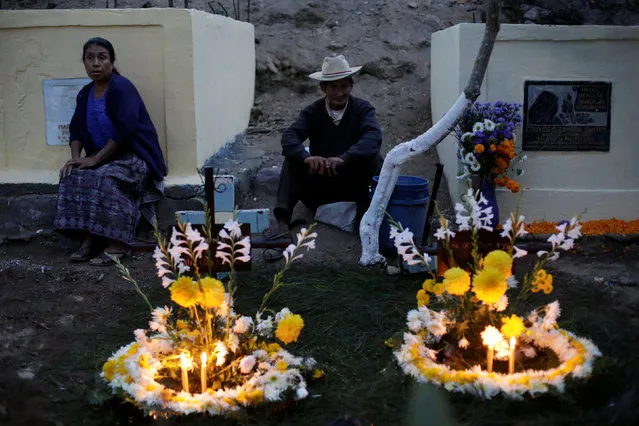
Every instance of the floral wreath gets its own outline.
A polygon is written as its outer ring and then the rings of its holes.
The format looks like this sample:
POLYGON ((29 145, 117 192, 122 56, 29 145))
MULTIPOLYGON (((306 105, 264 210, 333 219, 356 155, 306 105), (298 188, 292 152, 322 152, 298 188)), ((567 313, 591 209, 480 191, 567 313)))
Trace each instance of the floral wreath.
MULTIPOLYGON (((512 273, 513 260, 528 255, 527 251, 516 246, 516 239, 526 234, 523 216, 511 214, 499 235, 510 242, 506 250, 493 250, 484 255, 480 252, 479 230, 491 231, 492 209, 481 195, 469 189, 461 202, 455 206, 458 231, 471 231, 472 261, 469 265, 456 265, 450 243, 457 233, 450 229, 448 220, 441 216, 441 227, 434 233, 453 265, 439 277, 431 271, 432 278, 425 280, 416 297, 418 308, 407 313, 407 330, 403 335, 403 342, 394 354, 403 372, 422 382, 430 382, 451 392, 467 393, 489 399, 500 393, 510 399, 522 399, 526 394, 532 396, 554 389, 563 393, 567 377, 586 378, 592 373, 594 360, 602 354, 593 342, 558 327, 560 307, 556 301, 534 310, 525 318, 517 314, 517 306, 532 293, 550 294, 553 289, 552 275, 544 269, 545 265, 558 259, 561 251, 573 249, 575 240, 581 236, 578 217, 557 226, 557 233, 547 238, 552 249, 537 251, 537 261, 532 270, 527 272, 521 286, 512 273), (538 351, 552 352, 557 358, 559 365, 543 369, 533 369, 526 366, 515 372, 516 353, 524 361, 537 357, 538 351), (485 369, 482 361, 465 353, 482 346, 487 346, 485 369), (493 372, 495 361, 508 361, 508 373, 493 372), (431 298, 444 307, 439 310, 430 309, 431 298), (509 305, 509 296, 514 302, 509 305)), ((412 231, 395 222, 391 225, 391 237, 398 252, 409 266, 422 264, 429 268, 432 258, 419 252, 414 243, 412 231)))
POLYGON ((306 376, 320 378, 324 372, 315 368, 315 359, 294 356, 280 345, 296 341, 304 325, 302 317, 285 308, 276 313, 265 308, 268 298, 283 285, 282 277, 294 261, 304 256, 298 250, 314 248, 317 234, 303 228, 297 236, 297 244, 291 244, 283 251, 286 262, 283 268, 273 279, 273 286, 265 295, 260 308, 254 318, 236 313, 233 309, 233 297, 236 290, 234 264, 250 261, 250 239, 242 235, 237 221, 231 219, 225 224, 218 237, 215 257, 230 265, 231 272, 227 286, 217 279, 204 276, 199 265, 203 259, 205 266, 211 259, 208 240, 189 224, 178 224, 168 244, 156 233, 158 244, 154 254, 158 276, 178 307, 176 312, 168 306, 154 308, 121 262, 117 264, 125 279, 133 284, 152 312, 148 330, 134 330, 135 341, 120 348, 104 364, 101 375, 113 392, 134 404, 152 417, 198 413, 227 416, 244 408, 291 399, 305 399, 308 395, 306 376))

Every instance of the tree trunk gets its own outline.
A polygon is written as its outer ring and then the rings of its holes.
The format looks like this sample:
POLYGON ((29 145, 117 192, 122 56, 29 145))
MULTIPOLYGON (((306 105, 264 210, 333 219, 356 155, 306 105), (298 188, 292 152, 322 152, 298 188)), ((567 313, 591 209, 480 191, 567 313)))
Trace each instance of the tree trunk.
POLYGON ((445 116, 425 133, 410 141, 402 143, 396 146, 387 154, 383 164, 376 190, 369 208, 363 217, 360 226, 362 252, 359 263, 364 266, 386 261, 384 257, 379 253, 379 231, 383 218, 384 213, 400 173, 401 165, 411 158, 425 152, 439 143, 452 131, 465 112, 475 101, 479 96, 481 86, 499 29, 499 9, 498 0, 489 0, 487 7, 487 18, 484 36, 468 83, 463 92, 445 116))

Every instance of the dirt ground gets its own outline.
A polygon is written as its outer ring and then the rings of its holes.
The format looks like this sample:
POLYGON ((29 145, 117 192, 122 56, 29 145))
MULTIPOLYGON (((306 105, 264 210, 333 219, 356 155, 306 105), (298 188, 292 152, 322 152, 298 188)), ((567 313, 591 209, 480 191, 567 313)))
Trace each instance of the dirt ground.
MULTIPOLYGON (((0 424, 39 426, 134 424, 114 420, 113 411, 136 412, 126 406, 105 404, 105 389, 98 376, 102 363, 119 346, 131 340, 133 328, 145 327, 149 315, 131 286, 122 280, 114 267, 98 268, 83 264, 71 264, 66 260, 70 250, 54 235, 37 238, 29 242, 13 242, 0 246, 0 366, 0 424)), ((600 366, 618 374, 621 370, 626 380, 639 377, 637 358, 639 318, 639 247, 636 242, 621 242, 592 238, 581 242, 579 250, 564 257, 553 268, 558 295, 564 308, 562 320, 578 331, 592 337, 605 353, 600 366)), ((338 371, 356 360, 383 361, 383 365, 394 367, 389 353, 372 356, 383 347, 382 340, 399 330, 420 281, 419 277, 408 278, 414 285, 401 284, 407 277, 384 277, 379 270, 359 268, 354 262, 359 254, 356 237, 349 237, 352 244, 335 246, 330 233, 337 232, 320 225, 318 249, 323 255, 311 256, 292 273, 300 281, 308 272, 317 275, 328 289, 343 275, 355 271, 364 281, 362 306, 379 304, 391 318, 390 326, 387 320, 369 323, 368 327, 383 327, 379 330, 353 330, 354 334, 363 336, 373 331, 370 348, 357 348, 356 358, 348 359, 342 352, 337 359, 325 361, 338 371), (378 282, 378 294, 366 292, 366 276, 378 282)), ((124 262, 154 303, 163 304, 169 301, 156 278, 151 253, 137 253, 124 262)), ((611 375, 609 389, 601 388, 614 412, 637 408, 626 400, 636 401, 636 393, 626 381, 621 387, 611 375)), ((253 274, 271 274, 281 265, 265 263, 256 249, 253 274)), ((335 308, 338 312, 331 315, 327 330, 336 325, 348 327, 350 309, 335 308)), ((388 414, 371 407, 368 417, 375 425, 399 424, 388 421, 388 414)), ((328 400, 322 409, 325 417, 338 408, 329 404, 355 404, 348 401, 328 400)), ((314 352, 326 352, 329 341, 314 343, 322 333, 318 331, 311 345, 314 352)), ((321 300, 318 294, 309 293, 318 299, 318 308, 331 310, 334 302, 321 300)), ((322 424, 301 420, 294 416, 283 424, 299 425, 322 424)), ((349 390, 356 382, 348 382, 349 390)))

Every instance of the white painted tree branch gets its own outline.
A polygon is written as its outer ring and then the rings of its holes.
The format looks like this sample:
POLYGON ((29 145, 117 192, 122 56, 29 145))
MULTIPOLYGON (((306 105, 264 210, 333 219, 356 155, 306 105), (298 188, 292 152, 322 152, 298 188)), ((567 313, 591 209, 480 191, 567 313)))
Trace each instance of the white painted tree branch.
POLYGON ((383 211, 387 206, 396 183, 400 174, 401 165, 411 158, 423 153, 441 142, 454 128, 465 112, 475 101, 479 95, 481 86, 499 28, 499 8, 497 0, 490 0, 487 6, 487 21, 484 36, 468 83, 463 92, 449 111, 432 127, 425 133, 410 141, 402 143, 396 146, 386 155, 377 186, 369 208, 364 215, 360 224, 360 235, 362 247, 362 252, 359 263, 364 266, 386 261, 384 257, 379 253, 379 231, 384 215, 383 211))

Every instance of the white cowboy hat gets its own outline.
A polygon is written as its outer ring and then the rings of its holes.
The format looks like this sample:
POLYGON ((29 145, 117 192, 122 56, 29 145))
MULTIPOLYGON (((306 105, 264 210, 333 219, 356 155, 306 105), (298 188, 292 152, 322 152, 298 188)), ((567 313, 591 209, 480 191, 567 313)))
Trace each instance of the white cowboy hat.
POLYGON ((310 78, 320 81, 333 81, 345 78, 358 72, 363 67, 359 66, 355 67, 350 67, 347 61, 343 55, 339 55, 334 57, 325 57, 322 67, 322 70, 309 75, 310 78))

